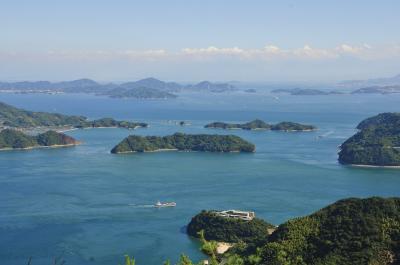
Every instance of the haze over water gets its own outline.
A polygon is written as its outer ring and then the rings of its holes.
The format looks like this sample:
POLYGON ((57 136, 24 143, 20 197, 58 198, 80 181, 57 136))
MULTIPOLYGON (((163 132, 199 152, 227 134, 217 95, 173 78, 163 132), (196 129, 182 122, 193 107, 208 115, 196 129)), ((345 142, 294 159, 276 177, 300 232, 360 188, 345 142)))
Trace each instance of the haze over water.
POLYGON ((337 147, 348 137, 355 133, 355 126, 363 119, 381 112, 398 111, 399 95, 379 95, 281 96, 277 99, 266 93, 254 94, 237 93, 214 95, 185 94, 175 100, 124 100, 84 95, 26 95, 0 94, 0 101, 30 110, 45 111, 84 115, 90 118, 109 117, 149 122, 150 127, 133 131, 122 129, 92 129, 71 131, 67 133, 84 143, 78 147, 41 150, 0 152, 0 260, 7 265, 25 264, 29 257, 33 257, 33 264, 49 264, 54 257, 61 256, 70 264, 80 265, 93 264, 106 265, 119 263, 124 254, 135 255, 139 264, 155 265, 170 257, 173 262, 183 251, 196 260, 202 258, 198 243, 184 234, 184 227, 194 215, 203 209, 233 209, 254 210, 258 216, 278 225, 290 218, 309 214, 339 199, 350 197, 385 196, 399 196, 400 171, 391 169, 365 169, 342 166, 337 163, 337 147), (257 149, 255 154, 226 154, 173 152, 121 155, 113 155, 108 151, 128 134, 153 135, 168 135, 176 132, 236 134, 254 143, 257 149), (212 121, 245 122, 259 117, 268 122, 292 121, 313 124, 320 128, 315 132, 228 131, 205 129, 204 125, 212 121), (155 209, 147 206, 154 204, 157 200, 178 202, 176 208, 155 209), (181 120, 189 121, 192 125, 182 127, 174 123, 181 120))

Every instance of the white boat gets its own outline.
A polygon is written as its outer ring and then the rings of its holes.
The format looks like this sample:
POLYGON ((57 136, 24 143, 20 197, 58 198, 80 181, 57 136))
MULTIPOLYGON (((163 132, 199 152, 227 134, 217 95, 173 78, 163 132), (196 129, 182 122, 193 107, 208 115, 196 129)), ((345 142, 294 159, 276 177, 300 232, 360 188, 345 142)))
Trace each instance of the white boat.
POLYGON ((163 202, 163 203, 159 201, 158 200, 156 204, 154 204, 154 207, 160 208, 165 207, 175 207, 176 205, 176 203, 174 202, 163 202))

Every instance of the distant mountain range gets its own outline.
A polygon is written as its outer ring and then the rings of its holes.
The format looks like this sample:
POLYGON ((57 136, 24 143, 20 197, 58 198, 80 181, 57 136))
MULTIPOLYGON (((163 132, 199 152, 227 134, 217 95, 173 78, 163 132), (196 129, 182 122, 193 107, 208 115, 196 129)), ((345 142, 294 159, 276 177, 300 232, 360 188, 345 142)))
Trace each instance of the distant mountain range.
POLYGON ((23 93, 90 93, 98 95, 105 95, 118 98, 136 98, 149 99, 153 98, 157 99, 164 98, 174 98, 178 96, 174 93, 179 93, 187 91, 194 92, 200 92, 221 93, 237 90, 234 86, 228 83, 213 83, 208 81, 204 81, 197 84, 184 85, 174 82, 166 82, 153 78, 146 78, 141 80, 119 84, 112 83, 106 84, 101 84, 95 81, 88 79, 80 79, 71 81, 55 82, 41 81, 31 82, 27 81, 19 82, 0 82, 0 91, 6 92, 23 93))
POLYGON ((338 84, 340 86, 351 88, 358 88, 376 86, 387 86, 400 85, 400 74, 397 75, 392 77, 384 78, 379 78, 363 80, 353 80, 343 81, 338 84))

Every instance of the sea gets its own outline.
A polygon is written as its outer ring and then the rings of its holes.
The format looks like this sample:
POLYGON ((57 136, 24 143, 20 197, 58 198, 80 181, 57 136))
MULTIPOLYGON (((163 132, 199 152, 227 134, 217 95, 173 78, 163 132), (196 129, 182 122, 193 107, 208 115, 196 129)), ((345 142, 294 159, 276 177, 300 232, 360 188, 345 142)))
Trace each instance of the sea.
POLYGON ((400 95, 352 95, 298 96, 270 94, 267 90, 255 93, 235 92, 218 94, 183 93, 177 99, 159 100, 116 99, 84 94, 0 94, 0 101, 28 110, 52 112, 74 115, 83 115, 91 119, 110 117, 121 120, 140 121, 148 123, 150 127, 133 130, 113 128, 83 129, 65 132, 84 143, 76 147, 0 152, 0 265, 23 265, 31 258, 31 265, 53 264, 55 259, 73 265, 117 265, 123 263, 124 255, 134 256, 138 265, 159 265, 169 258, 173 264, 183 252, 197 262, 205 257, 199 250, 199 242, 186 234, 185 230, 192 217, 204 209, 234 209, 255 211, 256 216, 278 225, 292 218, 308 215, 338 200, 351 197, 363 198, 373 196, 391 197, 400 195, 400 169, 358 168, 337 164, 338 146, 356 132, 355 128, 361 120, 379 113, 400 111, 400 95), (176 132, 238 135, 256 145, 256 153, 230 153, 166 152, 114 155, 109 151, 127 135, 168 135, 176 132), (204 125, 213 121, 246 122, 257 118, 272 123, 287 121, 316 125, 319 129, 313 132, 285 132, 205 129, 204 125), (165 202, 175 201, 178 206, 169 208, 155 208, 151 206, 159 200, 165 202), (180 126, 179 121, 185 121, 188 125, 180 126))

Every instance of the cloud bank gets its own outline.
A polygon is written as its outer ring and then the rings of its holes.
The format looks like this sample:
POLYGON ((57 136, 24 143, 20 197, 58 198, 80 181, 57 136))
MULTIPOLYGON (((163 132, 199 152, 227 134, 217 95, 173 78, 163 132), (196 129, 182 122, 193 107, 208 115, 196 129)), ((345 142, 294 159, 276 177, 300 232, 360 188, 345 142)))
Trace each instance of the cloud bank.
POLYGON ((203 48, 184 48, 178 51, 168 51, 164 49, 146 50, 134 50, 110 51, 106 50, 86 51, 71 51, 55 50, 44 52, 0 52, 0 58, 29 59, 62 60, 112 60, 117 59, 154 61, 165 60, 181 60, 186 61, 195 60, 207 60, 234 59, 253 61, 290 60, 334 60, 339 58, 348 57, 363 60, 376 60, 400 57, 400 44, 383 45, 375 46, 367 44, 356 45, 342 44, 332 48, 317 48, 307 44, 302 47, 291 49, 287 49, 274 45, 267 45, 261 48, 253 49, 248 49, 237 47, 221 47, 211 46, 203 48))

